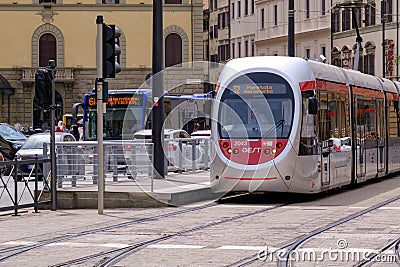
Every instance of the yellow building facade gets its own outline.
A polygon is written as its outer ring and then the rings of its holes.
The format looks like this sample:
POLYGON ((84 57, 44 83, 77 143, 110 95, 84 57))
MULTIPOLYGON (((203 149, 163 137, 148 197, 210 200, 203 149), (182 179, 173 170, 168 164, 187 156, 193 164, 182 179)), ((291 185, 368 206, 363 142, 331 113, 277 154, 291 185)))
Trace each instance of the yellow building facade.
MULTIPOLYGON (((0 3, 0 33, 3 37, 0 43, 0 74, 14 90, 7 90, 0 85, 0 122, 7 122, 11 124, 20 123, 25 126, 36 126, 38 122, 33 104, 35 95, 34 76, 38 68, 44 66, 53 56, 56 61, 56 99, 61 108, 57 114, 58 118, 66 113, 71 113, 72 104, 83 101, 83 95, 93 89, 96 76, 96 37, 97 33, 96 18, 101 13, 106 24, 115 24, 121 31, 120 45, 121 49, 120 62, 122 71, 109 81, 109 89, 138 88, 144 81, 146 76, 151 72, 152 58, 152 1, 146 0, 7 0, 0 3)), ((194 0, 164 0, 163 11, 163 19, 164 47, 165 65, 172 65, 168 60, 173 52, 173 64, 177 64, 203 60, 202 21, 202 1, 194 0), (168 43, 170 39, 174 39, 172 43, 168 43)), ((180 73, 183 80, 185 73, 180 73)), ((200 88, 190 88, 194 91, 200 88)))

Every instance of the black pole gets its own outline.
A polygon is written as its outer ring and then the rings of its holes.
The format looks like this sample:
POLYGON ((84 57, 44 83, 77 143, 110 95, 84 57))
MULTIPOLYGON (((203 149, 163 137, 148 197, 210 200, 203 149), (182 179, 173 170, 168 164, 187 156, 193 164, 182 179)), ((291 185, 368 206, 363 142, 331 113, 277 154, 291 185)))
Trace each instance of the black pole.
POLYGON ((354 25, 356 32, 357 36, 356 37, 357 48, 356 53, 354 60, 353 70, 359 70, 360 55, 361 45, 361 44, 363 40, 360 34, 356 17, 355 7, 353 7, 351 8, 352 14, 352 21, 354 25))
POLYGON ((50 185, 51 191, 51 210, 56 212, 57 206, 57 173, 56 164, 55 141, 55 113, 56 109, 55 96, 55 60, 49 60, 48 70, 51 76, 51 112, 50 135, 50 142, 51 172, 51 181, 50 185))
POLYGON ((163 77, 162 73, 164 56, 163 55, 163 19, 162 0, 153 0, 153 41, 152 64, 152 91, 154 103, 152 111, 152 141, 154 145, 153 155, 153 165, 155 170, 154 174, 154 178, 165 178, 164 169, 164 162, 165 158, 162 146, 164 138, 162 129, 164 121, 164 108, 163 110, 164 102, 163 95, 164 91, 163 86, 163 77))
POLYGON ((288 56, 293 57, 295 56, 295 39, 294 20, 294 0, 289 0, 288 20, 288 56))
POLYGON ((385 56, 386 58, 385 51, 386 44, 385 39, 385 23, 386 19, 385 14, 385 1, 383 0, 381 2, 381 15, 382 33, 382 77, 385 78, 386 66, 385 67, 386 63, 385 56))

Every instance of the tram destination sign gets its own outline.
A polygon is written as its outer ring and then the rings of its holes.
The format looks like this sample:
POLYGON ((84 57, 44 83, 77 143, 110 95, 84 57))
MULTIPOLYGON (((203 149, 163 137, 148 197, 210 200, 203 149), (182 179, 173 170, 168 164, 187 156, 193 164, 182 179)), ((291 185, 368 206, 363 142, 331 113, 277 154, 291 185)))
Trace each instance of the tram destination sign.
MULTIPOLYGON (((112 96, 114 95, 109 95, 108 97, 107 106, 126 106, 130 105, 137 106, 141 106, 142 104, 142 99, 140 96, 136 95, 120 95, 112 96)), ((96 106, 97 102, 95 96, 89 96, 87 100, 88 106, 96 106)))
POLYGON ((287 90, 285 84, 279 83, 248 83, 244 84, 236 84, 232 85, 231 90, 233 93, 238 94, 285 94, 287 90))

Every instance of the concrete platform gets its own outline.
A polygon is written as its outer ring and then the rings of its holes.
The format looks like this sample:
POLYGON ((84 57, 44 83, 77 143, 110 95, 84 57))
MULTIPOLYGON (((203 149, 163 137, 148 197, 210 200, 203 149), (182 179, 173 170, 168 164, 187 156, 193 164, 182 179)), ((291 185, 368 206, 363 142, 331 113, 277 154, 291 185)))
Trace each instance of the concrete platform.
MULTIPOLYGON (((170 173, 163 179, 152 179, 143 176, 132 179, 125 177, 119 177, 118 181, 114 181, 110 178, 106 177, 104 197, 104 208, 142 208, 184 205, 202 201, 218 199, 219 195, 212 193, 210 184, 209 171, 201 171, 193 173, 170 173)), ((64 209, 89 208, 94 209, 98 208, 98 186, 92 182, 86 181, 78 181, 76 187, 65 185, 61 188, 57 188, 57 200, 59 209, 64 209)), ((45 199, 50 199, 50 192, 45 192, 42 197, 45 199)))

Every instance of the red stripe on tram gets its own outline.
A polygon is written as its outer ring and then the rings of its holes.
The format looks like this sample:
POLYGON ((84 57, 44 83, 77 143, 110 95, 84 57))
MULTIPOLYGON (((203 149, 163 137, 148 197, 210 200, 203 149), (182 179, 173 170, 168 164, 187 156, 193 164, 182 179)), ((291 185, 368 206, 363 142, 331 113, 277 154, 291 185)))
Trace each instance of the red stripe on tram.
POLYGON ((301 82, 299 83, 300 89, 301 91, 308 90, 312 90, 316 88, 316 81, 312 80, 310 81, 301 82))

